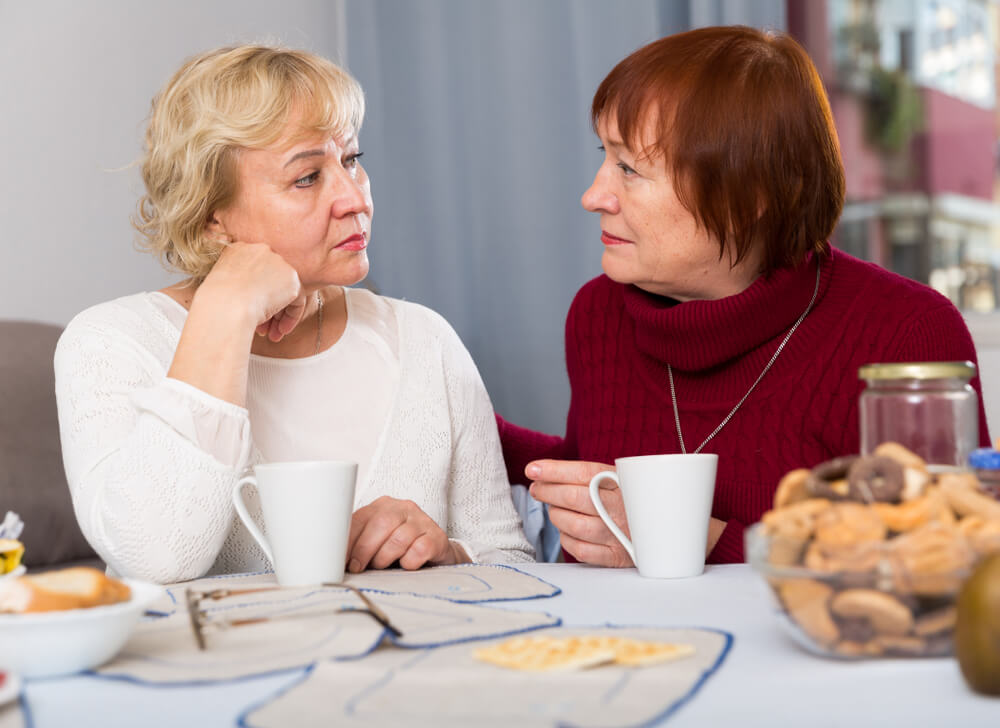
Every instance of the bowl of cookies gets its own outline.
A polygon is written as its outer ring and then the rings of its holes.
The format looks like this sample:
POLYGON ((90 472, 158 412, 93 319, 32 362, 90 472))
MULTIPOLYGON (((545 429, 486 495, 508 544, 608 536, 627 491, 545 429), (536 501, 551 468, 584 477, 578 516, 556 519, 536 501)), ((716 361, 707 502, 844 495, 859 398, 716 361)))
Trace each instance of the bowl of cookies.
POLYGON ((959 471, 936 472, 918 456, 895 443, 883 443, 870 455, 838 458, 809 469, 793 470, 781 480, 775 494, 774 508, 746 533, 747 560, 767 584, 780 622, 799 644, 820 655, 844 658, 942 656, 952 654, 956 595, 977 562, 987 554, 1000 552, 1000 502, 983 490, 973 472, 959 471))
POLYGON ((102 664, 117 654, 147 607, 163 595, 163 587, 136 580, 110 578, 96 568, 76 567, 22 576, 0 582, 0 670, 8 670, 25 677, 49 677, 79 672, 102 664))

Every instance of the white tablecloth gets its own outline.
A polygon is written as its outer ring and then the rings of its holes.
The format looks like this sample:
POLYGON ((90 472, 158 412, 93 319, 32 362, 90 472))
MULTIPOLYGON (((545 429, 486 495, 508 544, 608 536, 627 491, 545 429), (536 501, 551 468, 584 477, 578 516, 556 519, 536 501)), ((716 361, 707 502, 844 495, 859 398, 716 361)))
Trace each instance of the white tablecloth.
MULTIPOLYGON (((729 631, 735 642, 725 662, 688 704, 672 715, 665 724, 671 726, 773 726, 777 725, 842 726, 1000 726, 1000 700, 981 697, 968 690, 953 659, 929 659, 840 662, 816 657, 802 650, 779 629, 760 579, 745 565, 710 567, 703 576, 682 580, 652 580, 639 577, 634 569, 618 570, 559 564, 528 565, 523 569, 562 588, 561 595, 547 599, 505 603, 504 607, 547 612, 560 616, 568 626, 601 624, 709 627, 729 631)), ((28 724, 37 728, 163 726, 234 726, 249 706, 258 704, 301 678, 299 670, 230 684, 188 687, 157 687, 87 676, 27 682, 25 696, 30 713, 28 724)))

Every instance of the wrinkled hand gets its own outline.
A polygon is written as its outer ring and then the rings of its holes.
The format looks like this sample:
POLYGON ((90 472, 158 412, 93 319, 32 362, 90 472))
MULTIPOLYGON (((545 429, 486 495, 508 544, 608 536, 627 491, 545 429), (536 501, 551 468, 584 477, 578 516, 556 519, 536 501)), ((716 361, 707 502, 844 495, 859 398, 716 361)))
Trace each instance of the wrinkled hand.
POLYGON ((352 517, 347 553, 348 571, 358 573, 368 568, 385 569, 397 561, 403 569, 414 570, 427 564, 442 565, 468 562, 469 558, 461 547, 451 542, 444 531, 412 501, 384 496, 357 510, 352 517))
POLYGON ((296 270, 267 245, 259 243, 229 242, 199 289, 201 297, 210 296, 222 306, 243 305, 258 334, 267 336, 272 342, 278 342, 298 325, 306 310, 306 297, 296 270))
MULTIPOLYGON (((580 562, 611 567, 628 567, 633 565, 633 561, 624 548, 599 517, 590 498, 589 483, 593 476, 604 471, 615 471, 614 466, 594 462, 549 460, 540 460, 529 464, 524 473, 533 480, 529 492, 536 499, 549 505, 549 518, 561 533, 561 546, 580 562)), ((600 486, 601 500, 611 519, 631 538, 620 491, 612 480, 605 479, 600 486)))

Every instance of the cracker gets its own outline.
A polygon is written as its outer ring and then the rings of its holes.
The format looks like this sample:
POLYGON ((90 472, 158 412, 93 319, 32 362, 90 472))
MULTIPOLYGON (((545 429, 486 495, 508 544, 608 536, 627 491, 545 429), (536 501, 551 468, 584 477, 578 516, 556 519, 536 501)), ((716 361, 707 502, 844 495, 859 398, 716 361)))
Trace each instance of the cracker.
POLYGON ((569 671, 581 669, 613 661, 615 657, 615 651, 610 647, 587 643, 581 638, 517 637, 493 646, 479 649, 474 652, 475 658, 500 666, 514 669, 543 672, 569 671))
POLYGON ((609 663, 632 667, 646 666, 683 658, 695 654, 693 645, 645 641, 620 637, 589 635, 562 638, 546 637, 517 637, 495 645, 475 650, 474 655, 477 659, 507 668, 542 672, 571 671, 609 663))
POLYGON ((622 639, 621 644, 617 647, 615 662, 622 665, 634 667, 640 667, 662 663, 689 657, 695 653, 694 646, 687 644, 679 644, 622 639))

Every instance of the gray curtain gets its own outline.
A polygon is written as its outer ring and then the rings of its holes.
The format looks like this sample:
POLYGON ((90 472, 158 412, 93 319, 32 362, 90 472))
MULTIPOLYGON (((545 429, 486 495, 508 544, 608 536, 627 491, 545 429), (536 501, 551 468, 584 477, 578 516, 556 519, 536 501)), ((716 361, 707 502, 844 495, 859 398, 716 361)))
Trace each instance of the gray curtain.
POLYGON ((600 273, 601 242, 597 217, 584 211, 578 202, 602 159, 588 121, 589 104, 599 82, 621 58, 650 40, 697 25, 740 23, 784 28, 784 1, 551 0, 347 0, 346 63, 365 88, 368 110, 360 141, 375 200, 370 282, 383 294, 419 302, 440 312, 459 332, 480 369, 497 411, 519 425, 562 434, 569 400, 563 348, 564 317, 578 287, 600 273))

